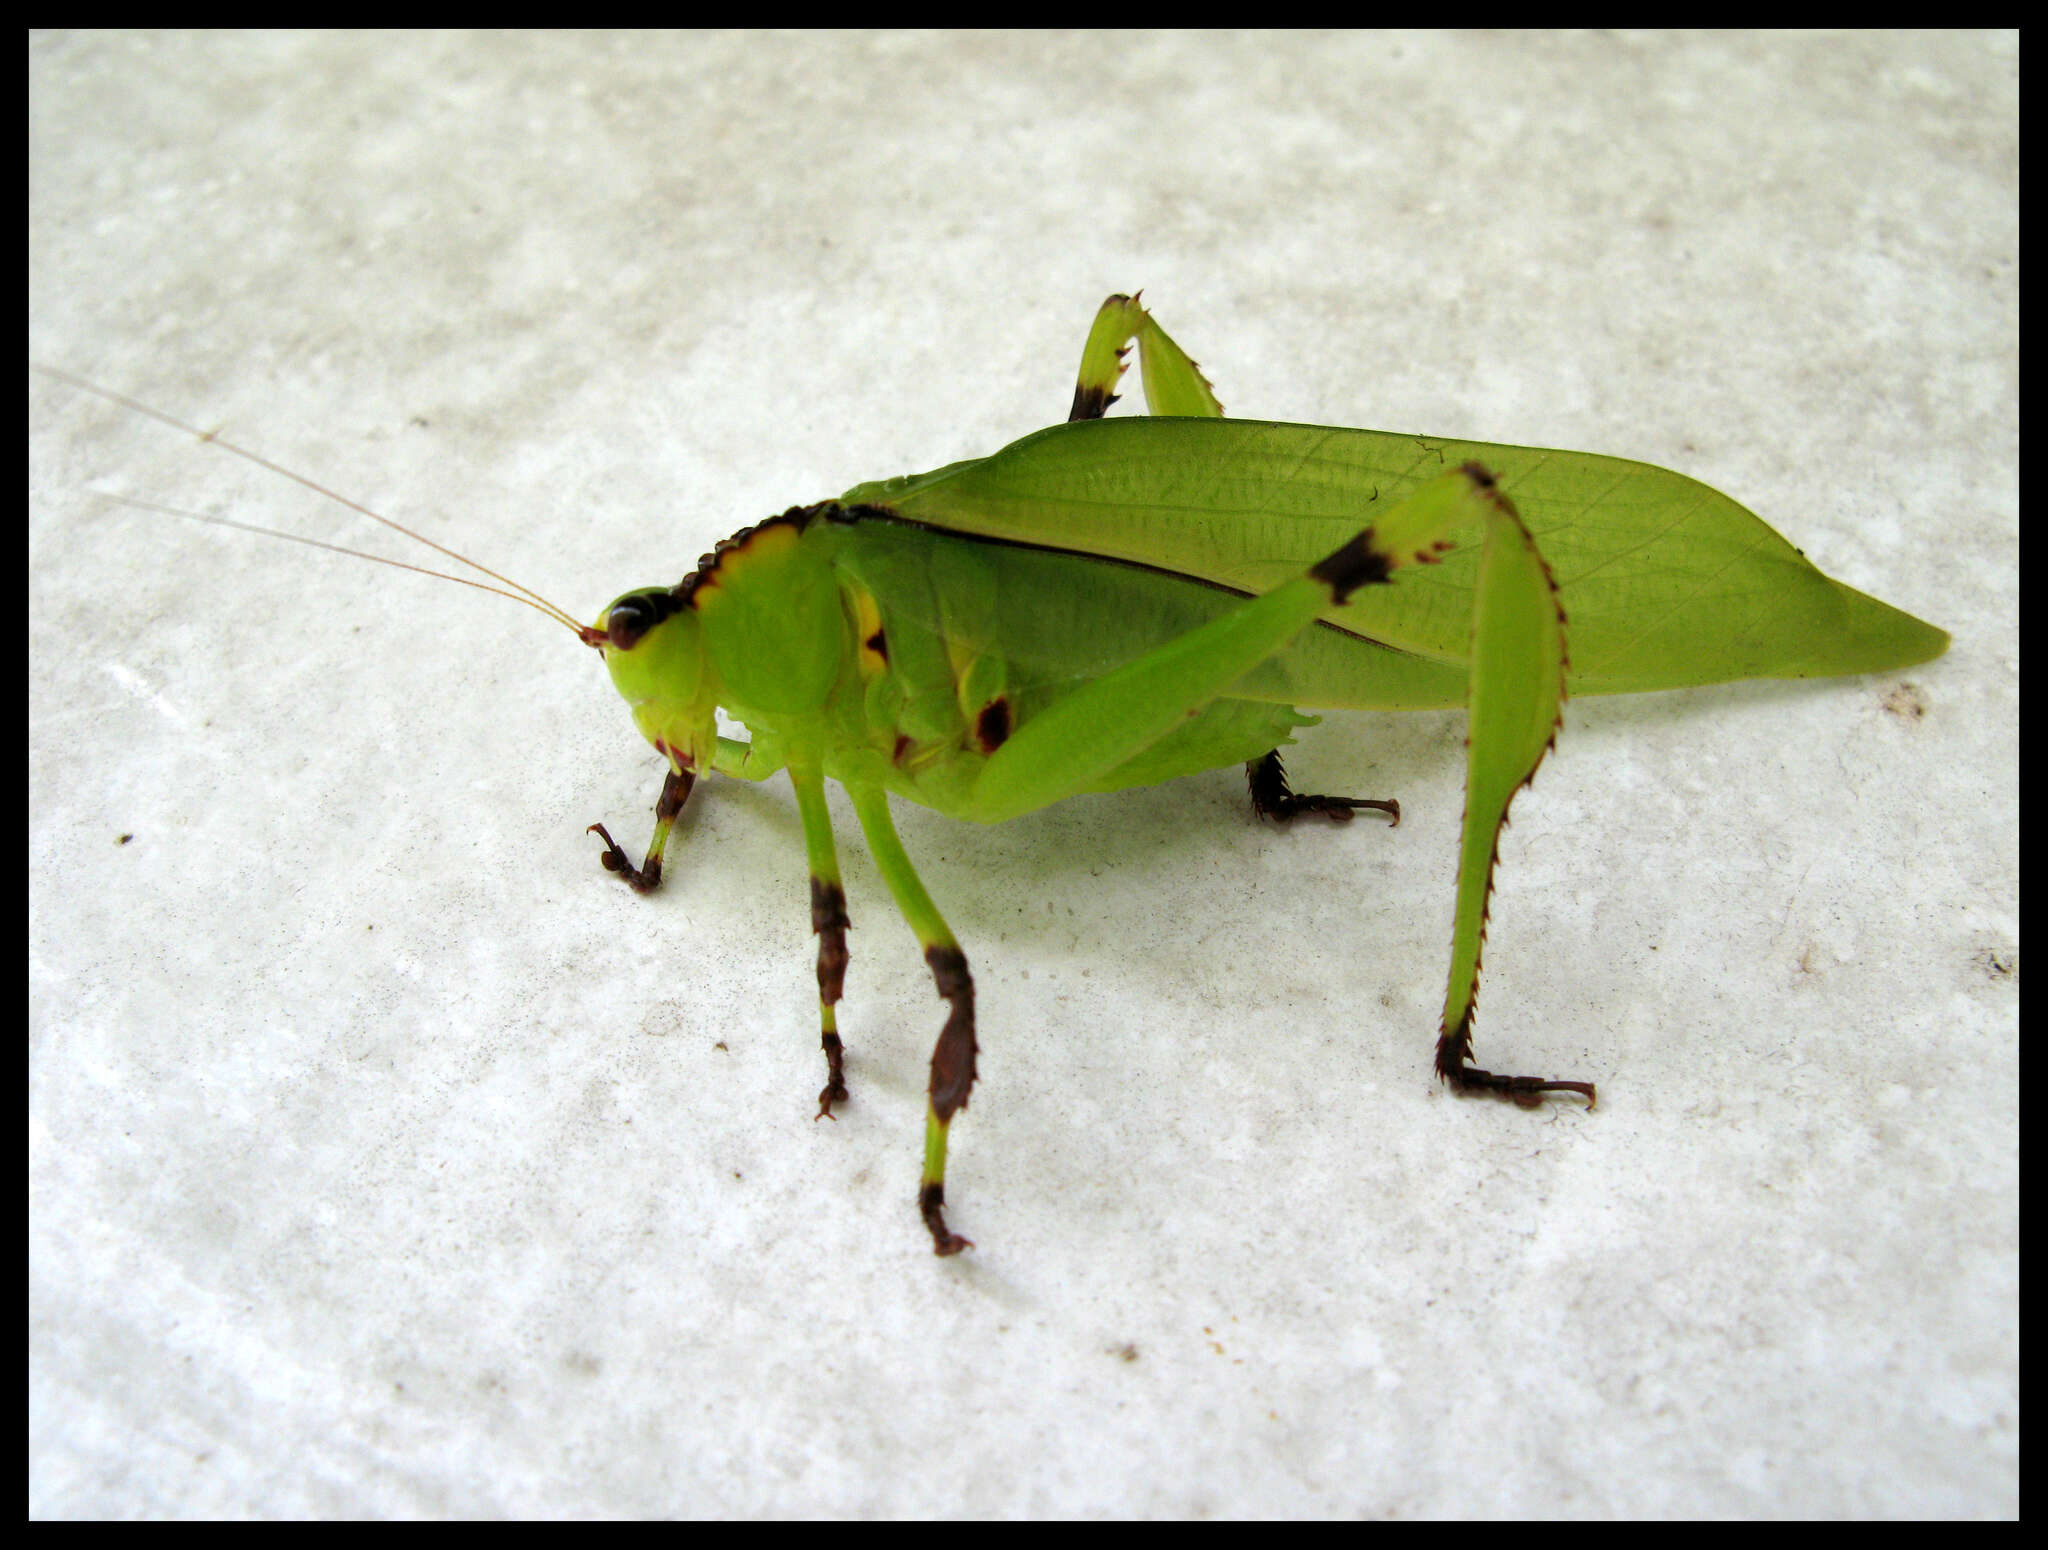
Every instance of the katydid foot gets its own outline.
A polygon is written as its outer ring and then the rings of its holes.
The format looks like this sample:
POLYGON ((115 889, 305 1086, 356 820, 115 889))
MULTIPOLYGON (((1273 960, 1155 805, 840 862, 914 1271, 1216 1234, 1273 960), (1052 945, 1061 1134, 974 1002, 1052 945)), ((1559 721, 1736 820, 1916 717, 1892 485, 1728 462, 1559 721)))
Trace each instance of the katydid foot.
POLYGON ((1362 799, 1335 796, 1295 794, 1291 788, 1277 749, 1246 764, 1247 779, 1255 814, 1282 823, 1309 814, 1324 816, 1336 821, 1348 822, 1356 809, 1372 809, 1388 814, 1393 827, 1401 820, 1398 800, 1362 799))
POLYGON ((932 1237, 935 1256, 949 1257, 974 1246, 972 1241, 950 1231, 945 1222, 943 1210, 944 1200, 943 1182, 924 1185, 920 1192, 920 1209, 925 1223, 932 1237))
POLYGON ((843 1059, 843 1046, 837 1033, 825 1033, 821 1041, 828 1063, 828 1082, 818 1095, 819 1109, 813 1120, 824 1118, 837 1118, 832 1109, 834 1104, 848 1101, 850 1096, 844 1080, 843 1059))
POLYGON ((1471 1045, 1469 1023, 1461 1023, 1458 1029, 1439 1038, 1435 1063, 1437 1074, 1457 1096, 1492 1096, 1507 1099, 1524 1108, 1539 1107, 1546 1092, 1569 1092, 1585 1097, 1589 1108, 1596 1105, 1596 1089, 1593 1083, 1499 1074, 1470 1065, 1471 1045))
POLYGON ((606 847, 600 861, 606 870, 621 876, 637 893, 650 893, 659 886, 666 843, 674 822, 688 798, 695 779, 693 771, 670 768, 655 804, 656 827, 643 863, 637 868, 601 822, 590 825, 585 832, 598 834, 606 847))
POLYGON ((606 848, 600 859, 604 869, 622 877, 637 893, 653 892, 660 883, 662 863, 660 854, 651 851, 644 866, 635 866, 626 852, 616 842, 602 823, 593 823, 585 832, 598 834, 606 848))

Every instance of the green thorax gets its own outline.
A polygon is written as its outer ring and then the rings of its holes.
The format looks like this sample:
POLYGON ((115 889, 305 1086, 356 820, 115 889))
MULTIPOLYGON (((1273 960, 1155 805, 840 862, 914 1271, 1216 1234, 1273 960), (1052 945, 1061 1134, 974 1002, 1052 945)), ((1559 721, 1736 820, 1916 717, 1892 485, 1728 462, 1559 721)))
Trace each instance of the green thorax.
MULTIPOLYGON (((708 768, 715 750, 715 710, 722 709, 780 757, 814 762, 836 778, 880 785, 942 811, 959 813, 984 761, 1020 727, 1063 694, 1241 601, 1236 593, 1147 567, 937 532, 880 508, 825 504, 787 512, 722 542, 680 586, 653 596, 661 618, 627 647, 607 646, 607 663, 643 734, 679 767, 708 768)), ((1305 722, 1287 707, 1297 697, 1285 656, 1247 680, 1244 697, 1221 700, 1101 784, 1099 790, 1141 784, 1260 756, 1305 722)), ((643 593, 621 598, 613 610, 649 606, 643 593)))

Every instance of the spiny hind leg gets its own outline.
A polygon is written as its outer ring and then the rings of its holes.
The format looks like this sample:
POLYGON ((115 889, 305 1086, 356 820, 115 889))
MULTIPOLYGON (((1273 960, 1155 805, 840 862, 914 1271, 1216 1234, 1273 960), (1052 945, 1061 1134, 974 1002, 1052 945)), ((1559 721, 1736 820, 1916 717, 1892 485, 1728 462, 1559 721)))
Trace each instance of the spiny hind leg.
POLYGON ((597 834, 606 845, 600 860, 605 869, 621 876, 636 892, 649 893, 659 886, 665 849, 675 820, 683 808, 692 789, 695 777, 693 771, 670 768, 655 806, 656 825, 642 865, 635 867, 627 854, 613 839, 603 824, 594 822, 585 832, 597 834))
POLYGON ((974 990, 966 958, 925 889, 897 835, 884 792, 878 788, 848 788, 872 857, 905 919, 917 937, 948 1013, 931 1058, 923 1166, 919 1197, 920 1212, 938 1256, 952 1256, 973 1243, 949 1230, 944 1216, 946 1155, 950 1121, 966 1104, 976 1076, 978 1048, 975 1033, 974 990))
POLYGON ((1473 632, 1468 696, 1466 789, 1450 967, 1435 1059, 1436 1072, 1458 1095, 1491 1095, 1534 1107, 1546 1093, 1571 1093, 1596 1102, 1593 1083, 1499 1074, 1470 1065, 1477 991, 1500 841, 1512 799, 1531 779, 1555 740, 1566 690, 1566 618, 1550 567, 1512 502, 1487 479, 1493 499, 1473 588, 1473 632))
POLYGON ((1400 822, 1400 806, 1396 799, 1362 799, 1337 796, 1296 794, 1291 788, 1277 748, 1245 765, 1250 796, 1256 815, 1284 823, 1303 815, 1319 815, 1347 823, 1356 809, 1371 809, 1387 814, 1393 827, 1400 822))
POLYGON ((1144 310, 1139 298, 1117 294, 1108 298, 1099 310, 1087 340, 1068 420, 1099 419, 1118 396, 1115 390, 1124 371, 1128 344, 1135 338, 1140 351, 1141 375, 1148 409, 1151 414, 1187 417, 1222 417, 1223 409, 1198 367, 1144 310))
POLYGON ((1458 1025, 1439 1037, 1434 1063, 1437 1074, 1458 1096, 1491 1096, 1507 1099, 1526 1109, 1540 1106, 1546 1093, 1567 1092, 1583 1096, 1591 1107, 1597 1102, 1596 1085, 1588 1082, 1499 1074, 1472 1065, 1471 1011, 1469 1007, 1458 1025))

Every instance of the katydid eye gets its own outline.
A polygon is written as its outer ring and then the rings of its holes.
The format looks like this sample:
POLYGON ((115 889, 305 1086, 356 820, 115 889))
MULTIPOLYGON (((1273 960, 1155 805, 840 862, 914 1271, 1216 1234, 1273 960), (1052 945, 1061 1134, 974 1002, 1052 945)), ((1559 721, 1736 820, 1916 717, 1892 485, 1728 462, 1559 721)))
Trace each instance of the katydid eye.
POLYGON ((607 611, 606 628, 610 644, 617 649, 630 652, 648 631, 663 620, 672 609, 673 597, 665 591, 626 595, 615 601, 607 611))

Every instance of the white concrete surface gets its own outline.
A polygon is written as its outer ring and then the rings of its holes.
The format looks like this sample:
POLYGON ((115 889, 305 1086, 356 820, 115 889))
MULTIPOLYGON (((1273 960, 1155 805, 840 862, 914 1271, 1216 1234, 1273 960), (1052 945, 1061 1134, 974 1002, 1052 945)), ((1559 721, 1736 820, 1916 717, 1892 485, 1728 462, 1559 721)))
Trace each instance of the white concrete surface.
POLYGON ((1456 1103, 1429 1078, 1460 801, 1457 716, 1348 717, 1309 734, 1294 762, 1306 786, 1398 794, 1408 823, 1281 835, 1252 824, 1231 771, 977 832, 905 809, 902 827, 979 974, 985 1077, 955 1135, 954 1220, 980 1247, 938 1263, 913 1211, 924 1068, 939 1003, 852 839, 851 1107, 814 1125, 818 1080, 801 840, 786 786, 706 788, 651 902, 599 873, 591 819, 640 844, 659 775, 589 655, 543 620, 485 596, 105 502, 113 491, 403 554, 363 522, 131 413, 30 378, 30 1510, 37 1515, 2006 1516, 2017 1507, 2016 40, 2009 35, 1085 37, 32 36, 29 351, 252 444, 533 584, 585 618, 627 586, 671 581, 724 532, 854 482, 979 454, 1064 415, 1085 324, 1107 292, 1140 286, 1238 413, 1600 450, 1677 466, 1754 505, 1829 571, 1954 631, 1947 658, 1900 676, 1582 703, 1509 836, 1479 1031, 1484 1061, 1598 1079, 1597 1112, 1456 1103))

